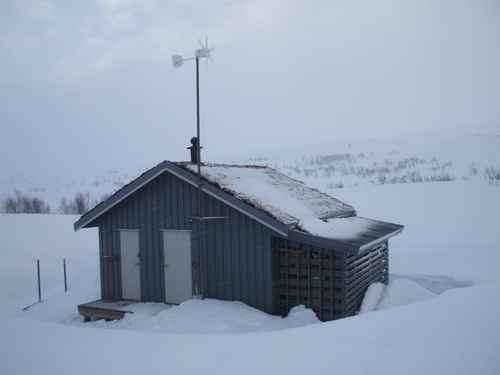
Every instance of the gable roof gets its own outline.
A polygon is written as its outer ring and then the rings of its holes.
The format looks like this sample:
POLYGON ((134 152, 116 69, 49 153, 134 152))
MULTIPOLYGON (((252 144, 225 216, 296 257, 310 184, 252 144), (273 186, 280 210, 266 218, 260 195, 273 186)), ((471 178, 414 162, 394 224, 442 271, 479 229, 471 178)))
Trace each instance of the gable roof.
MULTIPOLYGON (((168 161, 163 161, 154 167, 148 170, 114 193, 108 198, 91 209, 82 215, 79 220, 74 223, 75 232, 82 228, 93 226, 95 220, 119 203, 151 181, 163 173, 167 172, 194 186, 198 186, 197 175, 180 166, 180 163, 175 163, 168 161)), ((288 226, 280 222, 264 212, 243 202, 239 199, 212 184, 203 181, 202 188, 204 192, 210 195, 250 217, 278 233, 285 236, 288 230, 288 226)))
MULTIPOLYGON (((288 226, 300 226, 305 219, 315 219, 320 221, 335 218, 355 216, 356 212, 353 207, 316 189, 307 186, 303 182, 289 177, 271 168, 264 166, 217 164, 202 164, 201 169, 202 177, 239 199, 265 212, 277 220, 288 226)), ((187 163, 176 163, 193 173, 197 171, 197 164, 187 163)))
MULTIPOLYGON (((331 247, 333 240, 335 245, 351 249, 359 249, 375 240, 399 233, 403 227, 399 225, 358 217, 353 207, 316 189, 307 186, 302 182, 291 178, 269 167, 249 165, 209 164, 201 165, 201 172, 203 179, 202 188, 204 192, 220 200, 285 237, 292 235, 310 243, 320 241, 324 247, 331 247)), ((164 172, 170 173, 194 186, 198 186, 196 165, 188 162, 176 162, 164 161, 141 175, 95 207, 84 214, 74 225, 75 230, 93 225, 95 220, 117 204, 164 172)))

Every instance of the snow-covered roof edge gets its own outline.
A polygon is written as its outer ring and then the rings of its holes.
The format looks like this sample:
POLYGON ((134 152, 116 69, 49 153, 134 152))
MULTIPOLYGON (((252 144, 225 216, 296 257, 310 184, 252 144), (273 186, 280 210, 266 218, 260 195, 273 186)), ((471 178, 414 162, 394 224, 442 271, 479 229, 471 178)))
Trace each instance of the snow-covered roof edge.
MULTIPOLYGON (((260 210, 286 225, 300 228, 303 217, 310 217, 319 220, 356 216, 354 207, 317 189, 308 186, 304 182, 290 177, 269 166, 208 163, 203 163, 201 169, 203 180, 232 195, 251 206, 260 210)), ((192 173, 197 173, 197 165, 187 162, 179 162, 178 165, 192 173)))
POLYGON ((403 225, 355 216, 355 218, 361 220, 368 220, 377 225, 377 231, 366 232, 361 234, 354 238, 336 238, 328 237, 303 231, 299 228, 295 229, 290 229, 288 233, 288 238, 293 241, 304 243, 323 248, 353 254, 358 254, 375 247, 381 243, 397 235, 403 231, 404 227, 403 225))
MULTIPOLYGON (((203 191, 227 204, 283 236, 294 240, 298 240, 323 247, 341 251, 358 252, 369 246, 374 246, 374 244, 387 239, 401 232, 403 228, 402 225, 384 222, 355 216, 347 218, 337 218, 336 220, 348 219, 353 220, 368 220, 384 230, 371 232, 372 240, 366 241, 369 236, 364 235, 363 239, 359 238, 347 240, 347 239, 326 237, 316 233, 312 233, 297 225, 286 225, 259 209, 237 198, 211 182, 204 179, 203 191)), ((197 186, 196 174, 179 166, 183 164, 168 161, 164 161, 148 170, 117 191, 108 198, 81 216, 74 224, 75 231, 85 227, 95 226, 95 220, 106 212, 164 172, 168 172, 180 178, 194 186, 197 186)))
MULTIPOLYGON (((129 183, 125 185, 114 193, 109 197, 82 215, 74 224, 74 230, 77 231, 82 228, 93 226, 94 221, 132 194, 163 173, 168 172, 185 181, 194 186, 197 186, 196 175, 179 166, 178 162, 164 161, 140 175, 129 183)), ((203 188, 204 192, 218 199, 250 217, 281 235, 287 237, 288 226, 278 221, 257 209, 248 205, 237 198, 210 184, 204 183, 203 188)))

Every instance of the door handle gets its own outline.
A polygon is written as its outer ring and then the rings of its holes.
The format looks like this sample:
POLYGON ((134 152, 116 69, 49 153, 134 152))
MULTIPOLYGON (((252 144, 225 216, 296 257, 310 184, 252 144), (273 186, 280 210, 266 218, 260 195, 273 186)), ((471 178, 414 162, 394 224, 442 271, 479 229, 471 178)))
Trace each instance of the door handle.
POLYGON ((165 269, 169 268, 168 267, 168 264, 164 264, 161 266, 165 269))

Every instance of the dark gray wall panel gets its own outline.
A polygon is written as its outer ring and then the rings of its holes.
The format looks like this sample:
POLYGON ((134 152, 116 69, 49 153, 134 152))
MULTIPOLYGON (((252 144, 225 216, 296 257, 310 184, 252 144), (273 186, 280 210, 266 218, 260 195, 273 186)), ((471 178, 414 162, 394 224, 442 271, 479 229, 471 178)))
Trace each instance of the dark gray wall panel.
POLYGON ((98 221, 100 237, 102 293, 103 298, 121 298, 121 281, 119 257, 120 252, 119 229, 140 229, 141 291, 143 301, 164 302, 164 286, 162 236, 161 229, 189 229, 193 231, 192 245, 193 261, 200 262, 202 283, 201 287, 205 297, 232 300, 240 300, 252 306, 268 312, 273 311, 272 278, 271 230, 236 210, 205 193, 202 196, 203 215, 208 216, 226 216, 226 219, 205 221, 202 225, 189 219, 195 212, 197 205, 197 189, 191 185, 168 173, 164 173, 134 193, 101 216, 98 221), (104 260, 105 255, 111 255, 113 260, 104 260), (203 236, 198 236, 200 226, 203 236))

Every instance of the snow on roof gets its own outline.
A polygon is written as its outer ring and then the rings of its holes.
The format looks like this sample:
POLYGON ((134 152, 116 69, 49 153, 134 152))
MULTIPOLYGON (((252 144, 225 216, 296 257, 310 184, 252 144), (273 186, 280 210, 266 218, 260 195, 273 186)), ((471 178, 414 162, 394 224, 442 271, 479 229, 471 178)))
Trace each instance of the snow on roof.
MULTIPOLYGON (((322 228, 327 224, 326 219, 351 217, 357 215, 353 207, 315 189, 308 187, 302 182, 291 178, 271 168, 263 166, 234 165, 220 164, 202 164, 201 169, 202 176, 227 192, 259 209, 263 210, 282 223, 289 225, 297 225, 302 229, 317 235, 316 230, 322 232, 327 230, 322 228)), ((197 164, 184 163, 180 165, 193 172, 197 171, 197 164)))
POLYGON ((304 229, 315 235, 328 238, 333 238, 347 241, 357 239, 374 230, 378 229, 381 222, 356 216, 353 217, 328 219, 327 221, 308 221, 303 223, 304 229))

